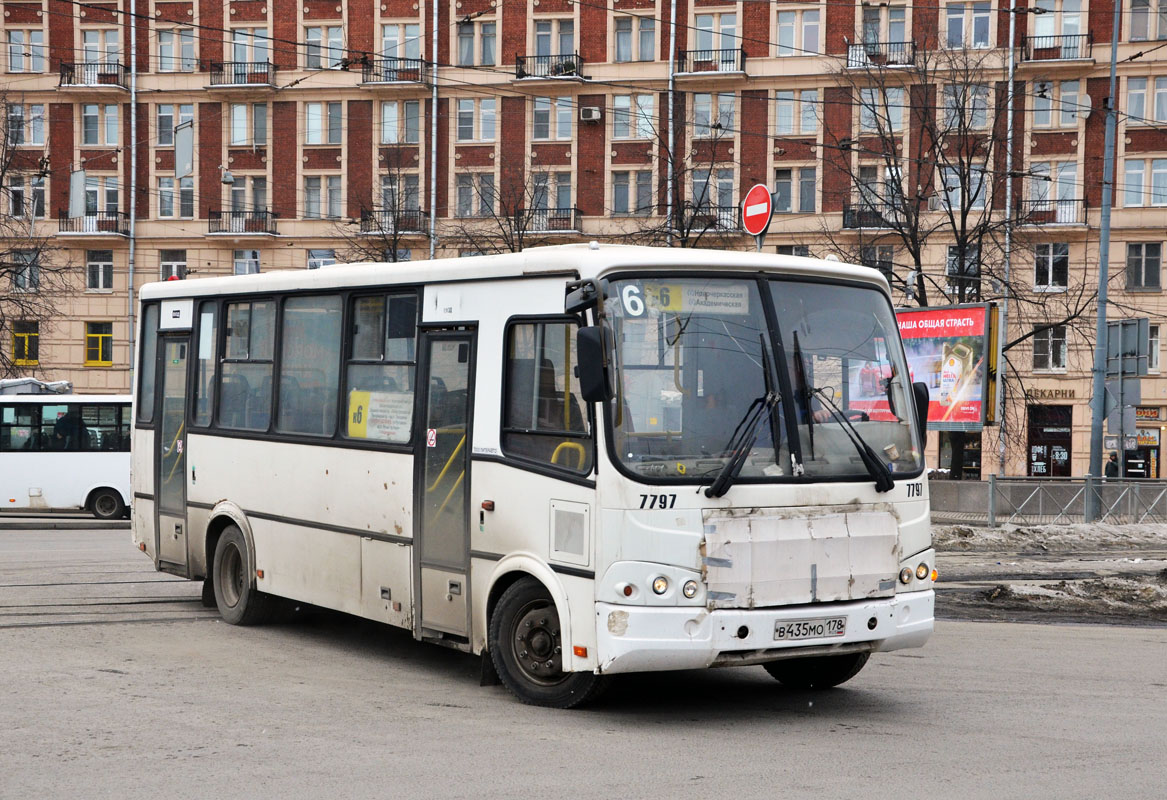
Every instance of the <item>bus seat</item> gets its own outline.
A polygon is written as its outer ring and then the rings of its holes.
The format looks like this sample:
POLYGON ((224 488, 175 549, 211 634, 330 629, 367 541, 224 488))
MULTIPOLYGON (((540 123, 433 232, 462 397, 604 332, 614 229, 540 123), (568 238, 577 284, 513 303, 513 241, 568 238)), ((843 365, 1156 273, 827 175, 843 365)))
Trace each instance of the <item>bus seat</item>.
POLYGON ((220 412, 221 422, 224 426, 237 428, 243 427, 246 419, 246 409, 250 392, 250 387, 248 381, 243 375, 233 374, 225 374, 222 379, 220 394, 220 412))

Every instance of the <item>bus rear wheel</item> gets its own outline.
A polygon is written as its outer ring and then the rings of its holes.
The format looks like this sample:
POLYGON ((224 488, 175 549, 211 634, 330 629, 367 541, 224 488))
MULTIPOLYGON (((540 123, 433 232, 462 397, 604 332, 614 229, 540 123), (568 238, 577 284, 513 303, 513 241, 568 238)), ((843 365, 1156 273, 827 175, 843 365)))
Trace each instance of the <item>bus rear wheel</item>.
POLYGON ((95 491, 90 500, 89 507, 91 512, 97 519, 106 521, 120 519, 125 515, 126 507, 119 492, 111 488, 103 488, 95 491))
POLYGON ((562 641, 560 633, 559 615, 554 602, 542 584, 532 578, 523 578, 507 588, 499 600, 490 618, 488 644, 490 655, 501 682, 523 703, 556 708, 570 708, 594 699, 606 685, 606 678, 592 673, 562 671, 562 641))
POLYGON ((253 572, 245 539, 237 526, 230 525, 223 530, 216 545, 212 573, 215 601, 220 614, 226 622, 236 625, 254 625, 266 621, 270 615, 270 597, 252 586, 251 577, 253 572))
POLYGON ((841 655, 786 659, 763 664, 765 671, 790 689, 828 689, 839 685, 853 678, 867 662, 870 654, 866 652, 841 655))

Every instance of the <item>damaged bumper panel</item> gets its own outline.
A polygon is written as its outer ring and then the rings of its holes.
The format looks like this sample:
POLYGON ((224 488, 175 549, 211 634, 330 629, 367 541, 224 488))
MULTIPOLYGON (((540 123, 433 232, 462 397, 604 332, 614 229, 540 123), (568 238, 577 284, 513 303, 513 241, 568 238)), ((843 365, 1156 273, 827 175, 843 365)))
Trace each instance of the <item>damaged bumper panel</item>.
POLYGON ((887 651, 922 646, 933 632, 934 592, 929 590, 870 600, 754 609, 660 608, 597 603, 599 672, 615 673, 756 664, 785 658, 864 651, 887 651), (776 629, 803 621, 846 618, 845 632, 814 638, 800 638, 793 641, 776 639, 776 629))

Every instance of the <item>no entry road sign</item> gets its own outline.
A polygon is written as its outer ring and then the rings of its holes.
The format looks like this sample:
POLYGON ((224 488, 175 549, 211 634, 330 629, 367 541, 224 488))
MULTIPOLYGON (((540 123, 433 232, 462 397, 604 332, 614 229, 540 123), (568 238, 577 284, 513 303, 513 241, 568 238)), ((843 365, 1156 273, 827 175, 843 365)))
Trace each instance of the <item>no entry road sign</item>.
POLYGON ((773 206, 771 193, 768 187, 759 184, 752 187, 746 194, 743 200, 741 220, 742 228, 748 233, 756 237, 763 237, 769 226, 773 211, 773 206))

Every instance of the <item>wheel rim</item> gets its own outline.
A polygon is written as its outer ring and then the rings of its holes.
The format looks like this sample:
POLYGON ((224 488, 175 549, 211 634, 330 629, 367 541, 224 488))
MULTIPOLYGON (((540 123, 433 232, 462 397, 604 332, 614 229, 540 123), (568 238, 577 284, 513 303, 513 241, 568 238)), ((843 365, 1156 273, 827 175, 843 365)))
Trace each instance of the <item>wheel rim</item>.
POLYGON ((559 623, 553 604, 545 600, 536 600, 525 605, 516 616, 510 639, 513 660, 526 680, 542 686, 552 686, 563 682, 568 676, 563 672, 559 623))
POLYGON ((95 497, 94 506, 96 511, 99 515, 107 517, 113 515, 116 510, 116 501, 110 494, 103 494, 95 497))
POLYGON ((244 582, 243 560, 237 547, 232 544, 226 547, 220 568, 219 583, 222 599, 228 607, 235 607, 238 603, 243 592, 244 582))

